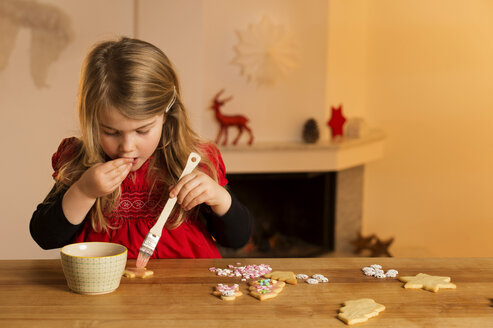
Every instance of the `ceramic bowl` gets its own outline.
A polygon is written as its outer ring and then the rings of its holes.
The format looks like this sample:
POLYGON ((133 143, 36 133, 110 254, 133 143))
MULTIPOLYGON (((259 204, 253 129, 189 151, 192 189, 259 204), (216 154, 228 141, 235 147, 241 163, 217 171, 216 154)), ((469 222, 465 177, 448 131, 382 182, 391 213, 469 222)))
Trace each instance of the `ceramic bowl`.
POLYGON ((65 246, 61 249, 61 261, 64 274, 69 288, 73 291, 77 293, 93 295, 110 293, 118 288, 125 268, 127 257, 127 247, 115 243, 95 242, 85 242, 72 244, 65 246))

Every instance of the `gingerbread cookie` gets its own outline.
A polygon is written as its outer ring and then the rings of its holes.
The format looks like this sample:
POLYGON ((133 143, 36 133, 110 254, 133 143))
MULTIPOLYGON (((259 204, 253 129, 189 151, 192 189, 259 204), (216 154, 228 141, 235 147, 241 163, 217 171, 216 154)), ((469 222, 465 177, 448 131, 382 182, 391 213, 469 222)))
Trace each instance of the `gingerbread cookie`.
POLYGON ((289 284, 295 285, 297 284, 297 280, 296 276, 293 272, 283 271, 275 271, 268 273, 264 274, 264 277, 269 278, 276 280, 283 281, 289 284))
POLYGON ((213 295, 220 297, 222 300, 229 301, 235 300, 237 296, 238 297, 242 295, 242 291, 239 291, 239 285, 237 284, 232 285, 234 286, 230 286, 222 284, 219 284, 215 287, 215 292, 214 290, 213 295))
POLYGON ((450 277, 438 276, 434 276, 422 273, 420 273, 415 276, 405 276, 399 277, 399 280, 406 283, 403 288, 410 288, 417 289, 421 288, 429 291, 436 292, 441 288, 448 288, 455 289, 457 285, 450 283, 451 279, 450 277))
POLYGON ((285 282, 269 279, 261 279, 249 282, 250 288, 249 286, 250 295, 262 301, 268 299, 276 297, 281 292, 285 285, 285 282))
POLYGON ((381 304, 377 303, 372 299, 365 298, 361 299, 347 301, 343 303, 345 305, 340 309, 340 313, 338 314, 338 318, 347 324, 350 325, 367 321, 370 318, 378 315, 380 312, 385 310, 385 306, 381 304))
POLYGON ((154 272, 145 268, 126 268, 123 273, 124 278, 125 277, 132 278, 146 278, 151 276, 155 273, 154 272))

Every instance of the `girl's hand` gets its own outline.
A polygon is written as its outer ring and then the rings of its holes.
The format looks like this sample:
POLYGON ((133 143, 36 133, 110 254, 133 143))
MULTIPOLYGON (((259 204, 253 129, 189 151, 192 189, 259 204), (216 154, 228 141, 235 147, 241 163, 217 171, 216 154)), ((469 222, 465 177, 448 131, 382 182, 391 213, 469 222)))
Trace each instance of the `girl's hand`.
POLYGON ((181 205, 183 209, 187 211, 200 204, 204 203, 210 206, 215 213, 220 216, 224 215, 229 209, 231 205, 231 197, 228 192, 205 173, 198 171, 184 176, 176 185, 171 187, 169 196, 170 198, 177 197, 177 203, 181 205))
POLYGON ((112 192, 121 184, 128 174, 132 166, 132 159, 128 158, 118 158, 118 159, 96 164, 85 171, 81 176, 79 180, 75 183, 80 191, 89 198, 94 199, 108 194, 112 192))

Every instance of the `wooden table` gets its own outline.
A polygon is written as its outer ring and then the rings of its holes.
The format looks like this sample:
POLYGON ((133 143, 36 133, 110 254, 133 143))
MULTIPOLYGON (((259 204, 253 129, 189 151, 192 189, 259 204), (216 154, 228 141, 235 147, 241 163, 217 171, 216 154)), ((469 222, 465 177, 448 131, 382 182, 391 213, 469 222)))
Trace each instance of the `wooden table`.
MULTIPOLYGON (((493 258, 450 258, 428 259, 372 258, 306 258, 294 259, 150 260, 148 268, 155 271, 154 277, 146 279, 122 278, 120 287, 113 293, 95 296, 81 295, 71 292, 67 287, 59 260, 0 260, 0 327, 214 327, 347 327, 336 315, 343 301, 361 298, 371 298, 386 306, 386 310, 365 323, 354 325, 366 327, 493 327, 493 258), (278 297, 262 302, 246 294, 231 302, 223 301, 210 294, 217 283, 233 284, 238 282, 242 291, 246 291, 246 283, 237 278, 220 277, 209 271, 209 267, 226 268, 228 264, 237 264, 268 264, 275 270, 287 270, 311 275, 319 272, 329 278, 329 283, 310 285, 304 282, 297 285, 287 285, 278 297), (360 268, 376 263, 382 265, 384 269, 397 269, 401 275, 414 275, 421 272, 429 274, 450 276, 457 286, 455 290, 442 289, 436 293, 423 290, 403 289, 403 283, 395 279, 379 279, 364 276, 360 268)), ((128 265, 133 267, 135 260, 129 260, 128 265)))

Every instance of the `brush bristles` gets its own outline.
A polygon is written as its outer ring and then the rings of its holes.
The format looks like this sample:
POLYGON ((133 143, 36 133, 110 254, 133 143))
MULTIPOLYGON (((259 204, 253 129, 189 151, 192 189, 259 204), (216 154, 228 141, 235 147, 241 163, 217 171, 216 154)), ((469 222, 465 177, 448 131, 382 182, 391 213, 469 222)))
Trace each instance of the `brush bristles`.
POLYGON ((150 232, 149 232, 143 242, 140 248, 137 260, 136 266, 139 268, 145 268, 146 265, 153 253, 157 245, 160 238, 160 235, 156 235, 150 232))
POLYGON ((149 260, 151 255, 142 251, 140 251, 137 258, 136 265, 137 268, 145 268, 149 260))

